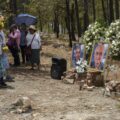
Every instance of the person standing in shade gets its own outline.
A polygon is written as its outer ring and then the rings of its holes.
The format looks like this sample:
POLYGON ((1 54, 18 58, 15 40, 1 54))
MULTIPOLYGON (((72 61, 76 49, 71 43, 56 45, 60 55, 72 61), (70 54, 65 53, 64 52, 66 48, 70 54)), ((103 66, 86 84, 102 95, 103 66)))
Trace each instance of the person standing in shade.
POLYGON ((16 25, 14 24, 13 24, 10 29, 10 32, 8 38, 9 36, 9 40, 11 44, 11 45, 12 46, 8 45, 14 59, 14 66, 19 66, 20 64, 19 52, 20 48, 20 39, 21 35, 20 31, 16 25))
POLYGON ((39 33, 36 32, 36 29, 34 25, 32 25, 29 27, 29 31, 26 37, 27 42, 27 46, 30 46, 31 48, 30 61, 31 59, 31 70, 34 70, 34 64, 36 63, 39 71, 40 61, 40 54, 41 40, 39 33))
POLYGON ((22 62, 24 65, 26 61, 28 61, 25 51, 26 49, 26 37, 27 33, 26 24, 24 22, 21 26, 20 33, 21 31, 20 44, 21 52, 22 58, 22 62))

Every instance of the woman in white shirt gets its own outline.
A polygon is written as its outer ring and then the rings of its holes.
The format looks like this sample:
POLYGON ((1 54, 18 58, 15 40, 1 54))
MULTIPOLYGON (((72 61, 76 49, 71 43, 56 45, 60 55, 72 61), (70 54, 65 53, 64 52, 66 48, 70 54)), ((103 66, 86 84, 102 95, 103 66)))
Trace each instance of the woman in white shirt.
POLYGON ((27 46, 29 46, 30 44, 31 48, 31 56, 30 54, 31 66, 32 66, 31 70, 34 70, 34 64, 36 63, 38 65, 38 69, 39 69, 40 59, 40 53, 41 41, 39 33, 36 32, 36 29, 34 25, 32 25, 29 27, 29 31, 26 37, 27 46))

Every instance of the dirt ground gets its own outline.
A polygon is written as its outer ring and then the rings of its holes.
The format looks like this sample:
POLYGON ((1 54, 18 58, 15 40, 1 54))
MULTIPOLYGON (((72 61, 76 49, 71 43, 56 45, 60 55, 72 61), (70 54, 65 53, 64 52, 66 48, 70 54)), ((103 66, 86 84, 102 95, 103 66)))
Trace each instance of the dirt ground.
MULTIPOLYGON (((52 44, 46 45, 48 44, 44 44, 43 47, 41 60, 41 64, 48 64, 47 69, 46 71, 43 66, 40 71, 34 70, 36 71, 32 71, 27 68, 29 67, 22 66, 17 68, 10 68, 9 73, 11 73, 11 75, 15 77, 15 82, 8 83, 8 85, 12 87, 5 89, 0 89, 0 120, 120 120, 120 101, 119 101, 114 98, 103 96, 103 88, 96 88, 92 91, 89 91, 85 90, 79 91, 79 86, 77 83, 73 84, 66 84, 61 80, 55 80, 51 79, 50 75, 51 57, 55 55, 58 55, 67 59, 68 60, 70 60, 69 55, 70 57, 70 50, 68 49, 64 46, 58 48, 54 48, 52 44), (34 108, 31 112, 27 113, 17 114, 12 112, 10 108, 11 108, 11 104, 15 102, 16 100, 17 99, 22 97, 29 97, 34 104, 34 108)), ((118 70, 118 75, 120 71, 120 70, 118 70)), ((117 79, 119 80, 119 76, 117 79)))

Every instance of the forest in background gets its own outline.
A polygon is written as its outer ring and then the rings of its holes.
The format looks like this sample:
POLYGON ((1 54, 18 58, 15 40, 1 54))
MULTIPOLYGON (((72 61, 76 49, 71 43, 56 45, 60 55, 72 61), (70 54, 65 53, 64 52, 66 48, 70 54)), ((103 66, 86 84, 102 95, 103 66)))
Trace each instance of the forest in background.
POLYGON ((64 34, 68 33, 69 37, 69 46, 72 46, 72 41, 78 40, 82 35, 87 28, 90 23, 95 23, 93 22, 98 21, 105 25, 106 26, 110 25, 110 23, 117 19, 119 19, 120 15, 120 10, 119 3, 120 5, 120 0, 0 0, 0 9, 1 13, 5 16, 6 20, 6 27, 10 26, 14 21, 14 17, 18 15, 20 13, 28 13, 33 15, 37 17, 38 19, 37 25, 41 32, 43 31, 46 32, 52 32, 56 33, 56 37, 59 37, 60 34, 64 34), (77 35, 78 37, 75 36, 77 35))

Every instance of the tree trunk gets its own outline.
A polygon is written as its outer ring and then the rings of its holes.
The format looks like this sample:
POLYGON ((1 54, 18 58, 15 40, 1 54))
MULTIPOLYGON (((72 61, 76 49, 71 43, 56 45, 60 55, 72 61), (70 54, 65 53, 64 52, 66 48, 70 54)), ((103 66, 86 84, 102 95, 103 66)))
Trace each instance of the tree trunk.
POLYGON ((96 19, 96 13, 95 4, 95 0, 92 0, 93 10, 93 19, 94 23, 96 19))
POLYGON ((114 13, 113 4, 113 0, 109 0, 109 18, 110 16, 109 21, 109 25, 114 19, 114 13))
POLYGON ((41 33, 43 31, 42 20, 40 18, 40 27, 41 33))
POLYGON ((116 19, 119 19, 119 0, 115 0, 115 7, 116 19))
POLYGON ((56 10, 54 13, 55 16, 54 21, 54 32, 56 33, 56 37, 59 38, 59 25, 58 14, 56 10))
POLYGON ((83 0, 84 4, 84 32, 86 30, 89 24, 89 20, 88 11, 88 0, 83 0))
POLYGON ((107 21, 107 17, 105 7, 104 0, 101 0, 102 4, 102 8, 104 20, 107 21))
POLYGON ((9 7, 11 12, 13 9, 12 1, 14 0, 9 0, 9 7))
POLYGON ((74 13, 74 4, 72 4, 71 15, 71 36, 73 41, 76 41, 75 34, 75 26, 74 13))
POLYGON ((109 21, 110 18, 109 15, 110 17, 109 12, 109 0, 106 0, 106 4, 107 12, 106 10, 107 16, 107 22, 109 26, 110 22, 109 24, 110 19, 109 21))
POLYGON ((17 4, 16 0, 10 0, 9 3, 10 12, 11 14, 9 18, 10 19, 9 24, 10 26, 14 23, 14 19, 17 14, 17 4))
POLYGON ((17 13, 17 7, 16 0, 10 0, 9 3, 9 5, 11 13, 13 13, 15 16, 17 13))
POLYGON ((38 13, 39 23, 40 31, 42 32, 43 29, 42 24, 41 16, 41 12, 38 8, 38 13))
POLYGON ((71 24, 70 15, 70 4, 69 0, 66 0, 66 23, 68 31, 69 37, 69 46, 72 47, 72 43, 71 32, 71 26, 70 22, 71 24))
POLYGON ((74 0, 75 6, 75 10, 77 23, 77 28, 78 34, 78 38, 79 40, 79 36, 80 38, 82 33, 81 26, 79 17, 79 13, 78 2, 77 0, 74 0))

